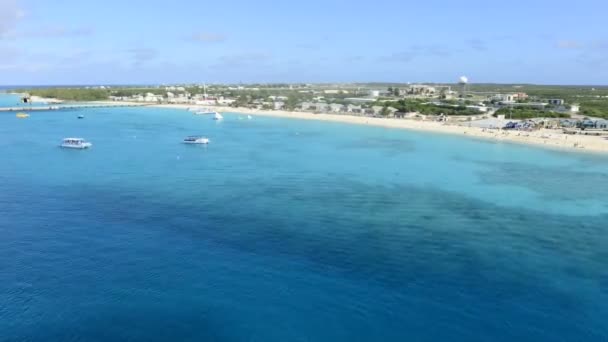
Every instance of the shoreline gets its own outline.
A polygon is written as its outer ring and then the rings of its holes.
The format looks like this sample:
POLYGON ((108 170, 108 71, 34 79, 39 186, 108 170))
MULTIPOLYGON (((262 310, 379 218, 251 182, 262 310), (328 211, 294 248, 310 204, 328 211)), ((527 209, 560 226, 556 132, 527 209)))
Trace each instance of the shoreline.
MULTIPOLYGON (((66 101, 54 98, 46 98, 34 95, 33 95, 31 96, 30 97, 31 103, 39 103, 56 104, 63 103, 66 101)), ((22 97, 26 95, 25 93, 9 93, 7 94, 16 95, 22 97)))
MULTIPOLYGON (((418 131, 456 135, 499 142, 506 142, 529 145, 561 150, 583 152, 608 153, 608 139, 598 136, 570 135, 564 133, 560 130, 543 129, 531 132, 488 129, 463 125, 448 124, 441 122, 403 119, 366 117, 341 114, 317 114, 306 112, 296 112, 252 109, 217 106, 208 107, 219 112, 248 114, 252 115, 285 118, 334 122, 418 131)), ((195 105, 171 104, 164 104, 160 105, 152 105, 149 107, 179 109, 187 110, 195 105)))

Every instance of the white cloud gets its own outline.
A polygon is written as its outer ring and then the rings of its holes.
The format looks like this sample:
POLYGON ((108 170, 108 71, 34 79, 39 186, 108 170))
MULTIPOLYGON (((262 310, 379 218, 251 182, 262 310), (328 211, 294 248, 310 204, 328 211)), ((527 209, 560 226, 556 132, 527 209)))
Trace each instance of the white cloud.
POLYGON ((23 17, 25 13, 20 7, 18 0, 0 0, 0 38, 5 38, 3 37, 13 31, 19 20, 23 17))
POLYGON ((145 48, 142 47, 138 48, 133 48, 126 51, 130 53, 133 59, 133 66, 141 66, 144 64, 157 58, 159 53, 156 49, 150 48, 145 48))
POLYGON ((269 53, 263 52, 257 52, 247 52, 230 55, 227 55, 220 57, 220 65, 233 67, 258 65, 264 64, 272 59, 272 57, 269 53))
POLYGON ((15 39, 32 38, 37 39, 60 38, 69 38, 84 37, 89 36, 94 34, 94 30, 88 27, 76 28, 69 28, 61 26, 50 26, 48 27, 42 27, 35 29, 27 31, 15 31, 9 32, 4 36, 7 38, 15 39))
POLYGON ((195 33, 189 37, 189 39, 195 42, 207 43, 222 42, 226 40, 226 36, 222 34, 205 32, 197 32, 199 33, 195 33))
POLYGON ((581 49, 585 47, 585 44, 579 41, 573 40, 561 40, 556 43, 557 48, 562 49, 581 49))

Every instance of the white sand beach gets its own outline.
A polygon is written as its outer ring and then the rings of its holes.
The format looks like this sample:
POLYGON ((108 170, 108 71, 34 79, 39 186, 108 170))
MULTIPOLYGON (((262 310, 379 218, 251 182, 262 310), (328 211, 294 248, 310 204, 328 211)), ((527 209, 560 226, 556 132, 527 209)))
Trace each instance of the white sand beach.
POLYGON ((30 98, 33 103, 46 103, 53 104, 62 103, 65 101, 52 98, 46 98, 38 96, 31 96, 30 98))
MULTIPOLYGON (((357 116, 342 114, 317 114, 306 112, 298 112, 263 110, 259 110, 244 108, 220 107, 215 106, 214 110, 221 112, 250 114, 251 115, 324 121, 339 122, 351 124, 367 125, 384 127, 459 135, 468 137, 524 144, 528 144, 567 150, 608 153, 608 138, 599 136, 589 136, 564 134, 561 130, 555 130, 543 129, 531 132, 519 131, 494 130, 475 127, 470 127, 465 123, 458 124, 441 122, 406 119, 380 118, 357 116)), ((187 109, 194 105, 176 105, 154 105, 154 107, 162 108, 187 109)))
MULTIPOLYGON (((33 95, 29 97, 32 103, 43 103, 54 104, 63 103, 64 101, 59 99, 53 98, 46 98, 38 96, 33 95)), ((25 96, 28 94, 20 93, 11 93, 11 94, 20 96, 21 97, 25 96)))

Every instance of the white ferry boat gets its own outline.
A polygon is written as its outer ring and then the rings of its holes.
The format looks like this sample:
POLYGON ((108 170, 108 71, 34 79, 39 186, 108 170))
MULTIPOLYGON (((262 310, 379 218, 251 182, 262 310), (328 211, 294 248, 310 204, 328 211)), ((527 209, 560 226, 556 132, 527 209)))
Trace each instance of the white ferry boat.
POLYGON ((188 136, 182 141, 186 144, 207 144, 211 141, 207 138, 202 136, 188 136))
POLYGON ((60 147, 64 148, 83 149, 89 148, 93 145, 92 144, 81 138, 64 138, 62 142, 60 146, 60 147))

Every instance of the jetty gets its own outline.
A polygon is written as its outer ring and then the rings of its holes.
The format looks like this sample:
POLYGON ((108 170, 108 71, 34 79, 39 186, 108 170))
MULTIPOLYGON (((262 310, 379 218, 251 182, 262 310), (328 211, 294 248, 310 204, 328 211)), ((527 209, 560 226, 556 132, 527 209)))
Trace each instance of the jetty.
POLYGON ((99 108, 129 107, 140 107, 150 105, 147 104, 121 103, 96 103, 92 104, 57 104, 46 106, 29 106, 7 107, 0 107, 0 112, 11 112, 15 111, 19 112, 28 111, 43 111, 66 110, 80 109, 99 108))

